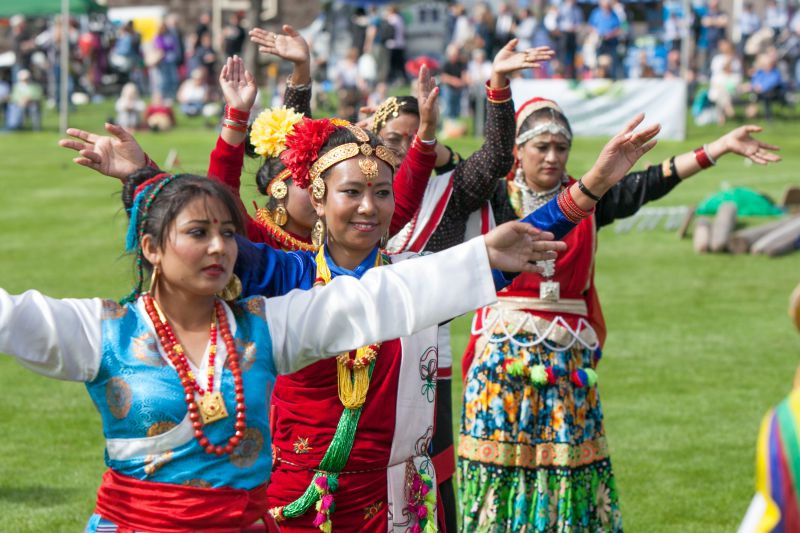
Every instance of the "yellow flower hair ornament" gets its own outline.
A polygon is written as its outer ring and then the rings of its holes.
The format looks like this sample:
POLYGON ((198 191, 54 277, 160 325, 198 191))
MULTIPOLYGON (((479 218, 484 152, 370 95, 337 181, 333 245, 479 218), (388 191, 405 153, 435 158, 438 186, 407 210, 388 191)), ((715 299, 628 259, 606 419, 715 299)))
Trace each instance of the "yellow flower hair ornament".
POLYGON ((293 129, 296 124, 302 121, 303 115, 289 108, 282 106, 265 110, 259 114, 251 126, 250 141, 254 148, 256 153, 264 157, 277 157, 286 147, 286 137, 293 129))

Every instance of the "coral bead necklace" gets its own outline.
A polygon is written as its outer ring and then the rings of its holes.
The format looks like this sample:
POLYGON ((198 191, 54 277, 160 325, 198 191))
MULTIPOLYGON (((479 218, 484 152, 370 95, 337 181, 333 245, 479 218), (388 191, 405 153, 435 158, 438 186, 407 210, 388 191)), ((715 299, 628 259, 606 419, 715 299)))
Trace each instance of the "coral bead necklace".
POLYGON ((246 420, 243 383, 239 359, 235 344, 223 306, 219 301, 215 301, 215 311, 211 321, 209 340, 210 347, 207 374, 207 386, 204 390, 197 381, 190 367, 183 347, 178 341, 176 335, 151 295, 146 293, 142 295, 145 310, 153 323, 162 346, 178 374, 185 393, 185 399, 196 438, 207 453, 219 455, 226 453, 230 454, 242 440, 246 427, 246 420), (217 349, 218 329, 221 334, 228 354, 228 364, 233 375, 236 404, 235 433, 224 446, 212 444, 204 434, 203 426, 228 417, 221 391, 214 391, 215 362, 217 349), (200 397, 199 402, 195 400, 195 393, 200 397))

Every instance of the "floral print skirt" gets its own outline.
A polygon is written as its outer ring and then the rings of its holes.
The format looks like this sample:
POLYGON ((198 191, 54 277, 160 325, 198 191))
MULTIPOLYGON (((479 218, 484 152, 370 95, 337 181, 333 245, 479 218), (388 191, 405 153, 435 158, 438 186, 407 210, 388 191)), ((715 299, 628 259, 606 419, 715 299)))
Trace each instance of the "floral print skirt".
POLYGON ((556 532, 567 531, 616 532, 622 529, 617 493, 605 438, 595 368, 600 353, 577 344, 569 349, 546 342, 537 343, 533 334, 520 332, 509 341, 488 343, 478 352, 468 372, 464 395, 459 447, 459 490, 463 532, 556 532))

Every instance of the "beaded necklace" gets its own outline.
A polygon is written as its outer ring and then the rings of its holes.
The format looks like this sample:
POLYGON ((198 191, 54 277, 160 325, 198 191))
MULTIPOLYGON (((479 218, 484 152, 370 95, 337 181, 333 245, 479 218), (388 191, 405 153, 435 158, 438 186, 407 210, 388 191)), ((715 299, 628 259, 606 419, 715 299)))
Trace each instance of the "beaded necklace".
POLYGON ((242 440, 246 427, 246 409, 241 369, 239 363, 239 357, 224 308, 219 300, 215 301, 214 315, 211 321, 209 358, 207 374, 208 380, 206 389, 201 388, 192 372, 183 347, 155 301, 149 293, 144 293, 142 297, 145 309, 155 328, 162 346, 178 374, 185 393, 185 399, 194 431, 194 436, 207 453, 219 456, 232 453, 242 440), (228 414, 220 391, 214 391, 215 360, 217 349, 217 332, 219 328, 228 354, 228 364, 233 375, 236 404, 236 413, 235 432, 224 446, 212 444, 203 432, 203 426, 225 418, 228 414), (200 396, 199 402, 195 398, 196 394, 200 396))
MULTIPOLYGON (((313 522, 314 526, 325 532, 330 532, 332 527, 331 516, 335 508, 333 494, 338 488, 338 477, 346 464, 353 445, 358 422, 360 417, 377 355, 381 345, 378 343, 359 348, 355 352, 355 358, 351 359, 349 352, 337 355, 337 373, 339 398, 344 407, 334 435, 309 485, 300 497, 287 505, 270 508, 270 514, 278 521, 303 515, 316 504, 317 514, 313 522)), ((314 285, 325 285, 331 281, 332 275, 326 259, 323 245, 318 251, 315 259, 317 267, 314 285)), ((375 263, 376 267, 389 262, 388 258, 379 250, 375 263)))
POLYGON ((304 242, 290 234, 275 223, 269 210, 265 208, 258 208, 256 211, 255 221, 269 233, 275 240, 279 242, 284 250, 297 251, 299 250, 316 252, 319 248, 312 244, 304 242))

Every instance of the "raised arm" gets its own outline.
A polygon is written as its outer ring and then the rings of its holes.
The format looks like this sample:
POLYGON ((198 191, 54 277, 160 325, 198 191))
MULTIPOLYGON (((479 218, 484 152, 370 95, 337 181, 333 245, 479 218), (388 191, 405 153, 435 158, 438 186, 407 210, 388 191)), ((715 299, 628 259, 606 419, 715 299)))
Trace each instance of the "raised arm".
POLYGON ((251 29, 250 34, 251 41, 258 46, 260 52, 273 55, 292 63, 294 67, 292 73, 288 79, 284 99, 284 106, 294 109, 299 112, 311 118, 311 86, 310 63, 310 49, 305 39, 290 25, 282 25, 283 34, 276 33, 257 28, 251 29))
POLYGON ((103 302, 99 299, 55 299, 47 297, 36 291, 28 291, 20 295, 10 295, 0 288, 0 352, 13 356, 24 366, 37 373, 52 378, 74 381, 90 381, 96 376, 100 366, 101 348, 101 321, 103 302))
POLYGON ((219 82, 226 104, 225 118, 223 122, 223 127, 214 149, 211 153, 207 174, 210 179, 220 182, 229 188, 233 194, 240 212, 247 222, 248 235, 252 234, 250 230, 254 223, 240 197, 240 180, 244 157, 247 119, 256 97, 257 89, 254 78, 245 70, 242 59, 235 56, 228 58, 220 73, 219 82))
POLYGON ((514 125, 514 108, 509 87, 508 75, 517 71, 538 66, 541 61, 545 61, 553 57, 553 51, 546 47, 534 48, 519 52, 515 51, 518 40, 514 39, 501 49, 494 59, 492 77, 487 83, 487 114, 484 144, 481 148, 459 164, 453 172, 453 192, 448 209, 452 209, 462 216, 466 216, 478 209, 493 196, 498 179, 506 175, 513 165, 514 125))
POLYGON ((599 226, 612 223, 615 219, 634 215, 644 203, 659 199, 667 194, 682 181, 714 165, 722 157, 728 154, 735 154, 747 158, 760 165, 778 162, 782 159, 775 153, 779 148, 753 138, 750 134, 762 131, 760 127, 753 125, 742 126, 695 150, 683 153, 666 160, 662 164, 651 166, 643 171, 635 172, 627 175, 603 196, 596 209, 596 218, 599 226))
POLYGON ((427 67, 423 65, 420 69, 417 86, 417 97, 420 114, 420 124, 419 129, 399 167, 395 177, 393 187, 396 202, 395 209, 390 225, 390 235, 397 233, 412 219, 421 204, 428 182, 436 161, 436 131, 438 120, 438 98, 439 90, 427 67))
MULTIPOLYGON (((552 252, 534 251, 535 233, 530 226, 513 222, 497 228, 488 234, 442 252, 370 270, 360 280, 345 276, 336 277, 328 286, 315 288, 309 291, 294 291, 283 297, 267 300, 266 313, 272 339, 276 368, 281 373, 292 372, 322 358, 369 344, 408 335, 495 301, 496 293, 490 269, 539 271, 530 261, 552 256, 552 252)), ((550 243, 552 248, 563 248, 563 243, 550 243)))

